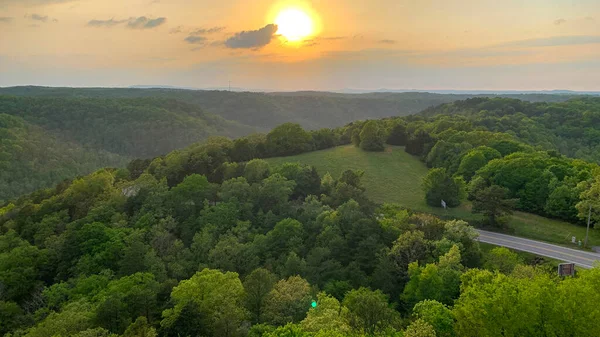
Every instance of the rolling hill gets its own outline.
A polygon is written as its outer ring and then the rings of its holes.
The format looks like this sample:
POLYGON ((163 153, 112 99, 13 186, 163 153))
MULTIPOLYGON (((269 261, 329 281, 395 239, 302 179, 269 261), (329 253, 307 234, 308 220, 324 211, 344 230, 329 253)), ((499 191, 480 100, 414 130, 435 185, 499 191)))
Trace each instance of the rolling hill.
MULTIPOLYGON (((328 172, 335 178, 348 169, 365 171, 362 181, 367 195, 370 199, 379 203, 396 203, 416 211, 433 214, 445 218, 453 218, 469 220, 475 220, 481 217, 470 212, 470 204, 466 203, 457 208, 445 210, 429 206, 425 202, 425 194, 421 187, 421 180, 428 173, 428 168, 417 158, 406 153, 403 147, 395 146, 387 147, 385 152, 367 152, 353 146, 347 145, 325 150, 306 153, 294 156, 271 158, 266 160, 273 166, 289 162, 300 163, 315 166, 321 176, 328 172)), ((523 212, 515 212, 510 219, 509 225, 513 235, 565 245, 569 244, 572 235, 582 239, 585 235, 585 227, 577 226, 564 221, 557 220, 523 212)), ((600 232, 590 231, 590 244, 600 245, 600 232)))
MULTIPOLYGON (((492 97, 497 96, 492 94, 473 95, 459 94, 438 94, 421 92, 348 94, 312 91, 269 93, 214 91, 153 88, 142 89, 132 88, 61 88, 39 87, 12 87, 10 88, 0 88, 0 95, 63 97, 129 98, 149 97, 174 99, 199 106, 205 111, 229 120, 257 128, 262 131, 267 131, 278 125, 288 122, 300 123, 305 129, 312 129, 338 127, 355 120, 383 118, 393 116, 403 116, 417 113, 427 108, 442 104, 474 97, 492 97)), ((542 94, 537 94, 510 94, 501 96, 537 102, 541 101, 562 102, 573 96, 542 94)))
POLYGON ((254 132, 254 128, 242 125, 202 111, 199 107, 170 99, 150 98, 81 98, 0 96, 0 201, 15 197, 38 189, 52 186, 64 179, 87 174, 101 167, 121 167, 134 158, 151 158, 189 145, 215 135, 237 137, 254 132))

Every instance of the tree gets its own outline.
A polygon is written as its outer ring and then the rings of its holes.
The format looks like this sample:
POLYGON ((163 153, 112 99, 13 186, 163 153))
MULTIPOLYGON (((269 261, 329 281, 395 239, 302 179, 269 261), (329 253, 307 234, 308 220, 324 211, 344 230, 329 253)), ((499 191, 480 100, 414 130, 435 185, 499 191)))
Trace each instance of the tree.
POLYGON ((285 123, 275 128, 266 135, 266 142, 272 156, 287 156, 302 153, 310 150, 312 145, 312 138, 310 134, 304 130, 302 128, 299 124, 289 123, 285 123))
POLYGON ((181 281, 171 292, 171 298, 175 307, 163 311, 163 318, 161 325, 164 329, 177 333, 172 329, 181 323, 180 316, 188 311, 199 314, 197 318, 190 314, 190 322, 182 322, 187 324, 196 324, 197 327, 204 326, 211 335, 228 336, 238 336, 240 325, 247 315, 243 305, 244 289, 237 273, 229 272, 223 273, 217 270, 205 269, 186 280, 181 281))
POLYGON ((455 336, 454 329, 454 320, 452 312, 446 305, 434 300, 425 300, 416 304, 413 309, 413 316, 431 325, 434 329, 437 337, 451 337, 455 336))
POLYGON ((406 271, 410 263, 415 261, 424 262, 428 260, 430 255, 430 250, 429 243, 425 240, 423 232, 419 231, 410 231, 402 234, 394 243, 389 254, 401 271, 406 271))
POLYGON ((578 211, 578 218, 586 222, 589 214, 590 207, 592 208, 591 219, 594 223, 600 223, 600 172, 589 182, 583 185, 588 188, 581 193, 580 197, 581 201, 577 203, 576 207, 578 211))
POLYGON ((273 288, 268 295, 265 304, 265 308, 264 312, 266 321, 274 325, 284 325, 288 323, 298 323, 304 319, 311 303, 311 295, 310 286, 308 282, 299 276, 292 276, 287 279, 281 280, 275 284, 273 288))
POLYGON ((259 159, 253 159, 246 164, 244 171, 244 176, 250 184, 259 182, 266 178, 270 175, 270 168, 269 164, 265 160, 259 159))
POLYGON ((484 267, 492 271, 497 271, 501 272, 505 274, 510 274, 514 270, 516 266, 523 263, 522 259, 515 253, 504 247, 495 247, 486 255, 484 263, 484 267))
POLYGON ((366 151, 384 151, 384 136, 377 122, 375 121, 368 121, 363 127, 360 133, 360 148, 366 151))
POLYGON ((454 299, 459 296, 460 277, 463 267, 460 263, 461 259, 459 249, 455 244, 446 255, 441 256, 437 264, 428 264, 424 267, 419 267, 418 262, 412 262, 409 266, 409 271, 410 280, 405 287, 402 297, 408 308, 413 308, 417 302, 428 299, 435 300, 448 305, 452 304, 454 299))
POLYGON ((159 290, 159 284, 155 279, 154 275, 149 273, 138 273, 110 282, 105 290, 95 297, 98 302, 98 306, 96 310, 96 321, 102 326, 115 333, 122 333, 129 325, 132 321, 141 316, 152 322, 158 310, 157 297, 159 290))
POLYGON ((276 281, 276 276, 269 271, 263 268, 258 268, 251 272, 245 279, 243 285, 246 293, 245 302, 253 323, 263 323, 264 308, 266 304, 266 300, 276 281))
POLYGON ((408 140, 408 136, 406 128, 406 126, 404 123, 398 122, 391 129, 389 133, 389 135, 386 142, 391 145, 402 146, 406 145, 406 144, 408 140))
POLYGON ((284 164, 275 168, 273 173, 278 173, 287 179, 296 183, 294 190, 294 192, 291 197, 293 199, 303 199, 310 195, 318 196, 321 185, 321 179, 318 173, 314 167, 306 165, 302 165, 297 163, 284 163, 284 164))
POLYGON ((489 161, 493 159, 500 158, 501 154, 496 150, 488 147, 483 146, 474 149, 470 151, 462 157, 457 173, 458 174, 464 177, 467 182, 471 180, 471 179, 479 169, 485 166, 489 161))
POLYGON ((495 226, 502 225, 503 223, 502 217, 512 214, 512 210, 516 204, 516 200, 512 199, 508 199, 509 192, 508 189, 493 184, 492 186, 485 188, 474 193, 475 197, 472 210, 473 213, 481 213, 488 218, 486 219, 490 225, 495 226))
POLYGON ((412 155, 419 156, 426 154, 428 151, 428 146, 431 146, 434 141, 432 137, 425 131, 419 130, 416 134, 409 138, 405 148, 406 152, 412 155))
POLYGON ((430 324, 425 321, 421 319, 417 319, 408 326, 404 334, 405 337, 437 337, 436 332, 430 324))
POLYGON ((350 326, 356 330, 365 332, 372 336, 376 332, 382 331, 394 324, 397 316, 397 312, 393 308, 389 306, 387 296, 383 294, 380 290, 373 291, 367 288, 362 287, 348 292, 343 301, 343 305, 348 309, 350 326))
POLYGON ((44 319, 36 325, 28 330, 26 336, 31 337, 62 336, 70 336, 82 331, 86 330, 92 327, 92 305, 84 300, 78 300, 70 303, 63 308, 60 313, 52 312, 44 319))
POLYGON ((157 335, 156 330, 150 325, 145 317, 140 317, 128 327, 122 336, 125 337, 156 337, 157 335))
POLYGON ((319 293, 316 300, 317 306, 310 309, 305 319, 300 323, 304 331, 315 333, 321 331, 335 331, 345 333, 351 332, 348 320, 348 309, 341 306, 340 302, 335 298, 323 293, 319 293))
POLYGON ((447 174, 445 168, 434 168, 429 171, 427 175, 423 178, 422 187, 426 194, 425 198, 428 205, 436 207, 441 207, 442 199, 448 207, 456 207, 461 204, 461 200, 465 195, 465 182, 458 178, 453 178, 447 174))

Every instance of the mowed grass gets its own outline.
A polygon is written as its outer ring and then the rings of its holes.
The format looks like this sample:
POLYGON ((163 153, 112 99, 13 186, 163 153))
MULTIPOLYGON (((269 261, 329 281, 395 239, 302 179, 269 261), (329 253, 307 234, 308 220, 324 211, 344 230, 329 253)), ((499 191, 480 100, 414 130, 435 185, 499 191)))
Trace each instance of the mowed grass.
POLYGON ((421 209, 425 205, 420 185, 421 180, 427 174, 428 168, 417 159, 406 153, 402 147, 388 147, 385 152, 365 152, 353 146, 343 146, 335 148, 301 154, 296 156, 272 158, 266 160, 272 165, 277 165, 289 162, 296 162, 315 166, 321 177, 328 172, 336 179, 347 169, 365 171, 362 182, 366 189, 367 196, 372 200, 379 203, 397 203, 413 209, 421 209))
MULTIPOLYGON (((372 200, 378 203, 395 203, 419 212, 430 213, 448 219, 479 220, 482 216, 471 213, 471 207, 469 203, 463 203, 460 207, 446 210, 441 208, 428 206, 424 200, 424 192, 421 188, 422 178, 427 174, 428 168, 417 158, 406 153, 403 147, 388 147, 385 152, 366 152, 350 145, 288 157, 271 158, 266 160, 272 165, 277 165, 289 162, 296 162, 314 166, 321 176, 328 172, 335 178, 339 177, 343 171, 350 169, 364 171, 363 184, 366 188, 366 194, 372 200)), ((554 243, 572 247, 571 237, 575 236, 583 241, 585 234, 586 228, 562 221, 550 219, 535 215, 516 211, 509 223, 511 234, 522 237, 554 243)), ((589 245, 600 246, 600 231, 590 229, 589 245)))

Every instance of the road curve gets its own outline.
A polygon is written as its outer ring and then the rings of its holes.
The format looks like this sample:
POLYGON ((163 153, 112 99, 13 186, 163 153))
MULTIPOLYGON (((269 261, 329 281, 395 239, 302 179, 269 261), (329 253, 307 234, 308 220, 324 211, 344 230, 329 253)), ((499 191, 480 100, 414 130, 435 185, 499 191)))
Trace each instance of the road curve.
POLYGON ((577 266, 588 269, 593 267, 598 262, 600 262, 600 254, 567 248, 560 246, 513 236, 486 231, 478 230, 479 234, 478 240, 482 242, 513 249, 532 253, 541 256, 547 257, 566 262, 575 263, 577 266))

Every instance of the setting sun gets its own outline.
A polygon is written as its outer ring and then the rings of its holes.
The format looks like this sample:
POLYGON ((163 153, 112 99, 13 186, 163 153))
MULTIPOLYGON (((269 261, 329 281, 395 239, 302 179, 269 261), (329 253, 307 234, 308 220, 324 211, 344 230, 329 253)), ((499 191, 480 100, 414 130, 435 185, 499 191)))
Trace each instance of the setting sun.
POLYGON ((313 21, 307 13, 301 10, 293 8, 281 10, 275 20, 275 24, 277 24, 278 28, 277 34, 281 35, 291 42, 299 41, 313 34, 314 27, 313 21))

